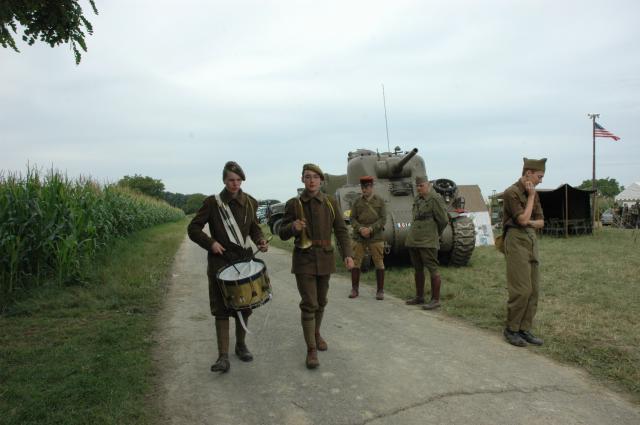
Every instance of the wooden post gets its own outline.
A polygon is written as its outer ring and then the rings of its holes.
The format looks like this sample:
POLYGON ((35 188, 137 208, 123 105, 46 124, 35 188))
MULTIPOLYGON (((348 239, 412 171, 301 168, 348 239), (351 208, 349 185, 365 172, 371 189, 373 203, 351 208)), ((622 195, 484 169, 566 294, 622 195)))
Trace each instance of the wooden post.
POLYGON ((568 186, 565 182, 565 206, 564 210, 565 210, 564 224, 564 228, 565 238, 568 238, 568 225, 569 215, 568 211, 569 207, 568 202, 568 186))

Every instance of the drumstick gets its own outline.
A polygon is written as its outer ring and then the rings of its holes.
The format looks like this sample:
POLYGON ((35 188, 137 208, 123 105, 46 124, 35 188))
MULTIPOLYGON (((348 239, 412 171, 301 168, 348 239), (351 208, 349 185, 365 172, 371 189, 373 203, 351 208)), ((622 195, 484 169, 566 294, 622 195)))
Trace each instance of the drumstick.
MULTIPOLYGON (((267 242, 267 243, 271 241, 273 237, 273 235, 272 234, 268 236, 266 240, 267 242)), ((259 251, 259 249, 254 252, 253 253, 252 257, 256 257, 255 256, 259 251)))

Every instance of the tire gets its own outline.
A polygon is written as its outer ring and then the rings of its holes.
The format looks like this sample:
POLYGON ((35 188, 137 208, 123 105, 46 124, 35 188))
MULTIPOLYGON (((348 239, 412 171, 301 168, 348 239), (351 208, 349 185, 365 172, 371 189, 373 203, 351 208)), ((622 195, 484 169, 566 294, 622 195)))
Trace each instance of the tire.
POLYGON ((457 218, 452 222, 453 230, 453 246, 448 261, 449 265, 459 267, 467 265, 472 255, 475 245, 475 238, 476 234, 475 230, 475 226, 472 219, 468 217, 462 216, 457 218))
POLYGON ((279 218, 273 223, 272 230, 272 234, 277 235, 279 235, 279 231, 282 224, 283 218, 279 218))
POLYGON ((368 272, 371 268, 372 262, 372 258, 370 254, 365 254, 362 260, 360 268, 361 272, 368 272))

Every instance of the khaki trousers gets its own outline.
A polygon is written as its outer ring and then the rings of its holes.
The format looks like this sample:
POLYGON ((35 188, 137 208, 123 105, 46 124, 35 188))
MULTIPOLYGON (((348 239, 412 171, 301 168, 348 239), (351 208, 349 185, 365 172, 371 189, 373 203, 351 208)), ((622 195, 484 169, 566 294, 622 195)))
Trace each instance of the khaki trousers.
POLYGON ((527 229, 509 228, 505 240, 505 251, 507 278, 508 299, 507 308, 507 320, 506 325, 508 329, 515 332, 531 330, 533 319, 537 310, 539 294, 539 266, 538 243, 534 229, 527 229))

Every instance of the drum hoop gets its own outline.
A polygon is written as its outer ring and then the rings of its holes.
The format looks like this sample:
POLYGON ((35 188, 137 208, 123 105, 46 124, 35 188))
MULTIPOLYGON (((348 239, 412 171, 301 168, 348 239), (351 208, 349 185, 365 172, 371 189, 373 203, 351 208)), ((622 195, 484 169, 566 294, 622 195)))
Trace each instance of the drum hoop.
POLYGON ((216 272, 216 279, 223 284, 231 286, 235 286, 239 285, 253 281, 255 277, 266 272, 266 266, 265 262, 257 258, 253 258, 252 260, 260 263, 264 266, 260 271, 250 276, 237 280, 229 280, 220 278, 219 276, 222 271, 236 264, 244 263, 248 261, 237 261, 222 267, 216 272))

